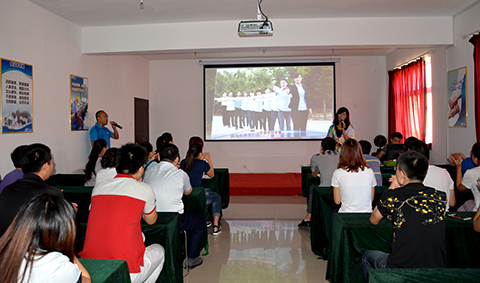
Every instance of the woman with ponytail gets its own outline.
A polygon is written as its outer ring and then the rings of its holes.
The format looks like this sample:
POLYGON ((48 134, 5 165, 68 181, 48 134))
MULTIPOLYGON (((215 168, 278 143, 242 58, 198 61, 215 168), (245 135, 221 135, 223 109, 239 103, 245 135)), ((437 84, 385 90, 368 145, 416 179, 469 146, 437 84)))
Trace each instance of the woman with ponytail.
POLYGON ((105 153, 108 148, 107 142, 103 139, 98 139, 93 142, 93 147, 91 151, 86 165, 85 171, 86 177, 84 186, 95 186, 96 180, 96 175, 98 171, 102 169, 101 162, 101 158, 105 153))
MULTIPOLYGON (((205 173, 209 178, 214 178, 214 167, 209 153, 203 153, 203 140, 200 139, 201 143, 195 141, 199 141, 192 138, 197 138, 198 137, 192 137, 185 159, 181 161, 180 166, 190 177, 190 182, 192 187, 201 187, 202 178, 205 173)), ((213 235, 217 235, 221 232, 221 228, 219 225, 219 221, 221 214, 221 196, 207 188, 205 188, 206 198, 206 206, 212 205, 213 223, 213 235)))

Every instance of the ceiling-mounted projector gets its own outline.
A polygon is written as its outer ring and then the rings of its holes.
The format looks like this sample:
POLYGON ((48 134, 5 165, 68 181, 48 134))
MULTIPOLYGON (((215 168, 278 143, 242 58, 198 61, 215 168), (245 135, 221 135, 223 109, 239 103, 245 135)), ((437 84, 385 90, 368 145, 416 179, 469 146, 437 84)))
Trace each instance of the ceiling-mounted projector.
POLYGON ((273 36, 273 26, 271 22, 266 15, 262 12, 261 7, 261 2, 264 0, 257 0, 257 20, 248 20, 240 22, 238 28, 238 34, 240 37, 251 36, 273 36))
POLYGON ((269 36, 273 35, 273 26, 271 22, 267 20, 251 20, 249 21, 242 21, 239 23, 238 30, 238 35, 241 36, 269 36))

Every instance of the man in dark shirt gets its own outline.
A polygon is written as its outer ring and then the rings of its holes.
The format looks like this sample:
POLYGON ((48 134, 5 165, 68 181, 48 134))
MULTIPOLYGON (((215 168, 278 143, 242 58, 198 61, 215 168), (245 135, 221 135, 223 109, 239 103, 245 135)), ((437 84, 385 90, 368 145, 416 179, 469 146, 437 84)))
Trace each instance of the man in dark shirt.
POLYGON ((368 270, 373 269, 398 268, 446 268, 445 219, 447 197, 445 193, 423 185, 423 181, 428 170, 429 163, 426 157, 416 151, 409 151, 400 155, 398 162, 396 174, 389 189, 383 193, 376 208, 371 215, 370 222, 376 226, 382 218, 391 215, 393 227, 393 237, 391 245, 391 254, 378 251, 367 251, 362 258, 365 279, 368 283, 368 270))
POLYGON ((23 159, 21 163, 21 168, 24 173, 24 177, 6 187, 0 195, 0 238, 8 228, 22 205, 34 197, 39 195, 48 194, 55 195, 63 198, 62 190, 50 186, 44 182, 51 174, 54 167, 53 158, 49 147, 42 144, 32 144, 25 148, 23 159))

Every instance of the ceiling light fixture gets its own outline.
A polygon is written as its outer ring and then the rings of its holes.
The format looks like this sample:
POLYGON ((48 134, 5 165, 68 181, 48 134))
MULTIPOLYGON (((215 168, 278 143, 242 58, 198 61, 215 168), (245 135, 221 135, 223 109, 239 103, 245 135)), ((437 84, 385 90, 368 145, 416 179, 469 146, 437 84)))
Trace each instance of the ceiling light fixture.
POLYGON ((143 10, 144 8, 144 0, 140 0, 140 4, 138 5, 140 5, 140 9, 143 10))

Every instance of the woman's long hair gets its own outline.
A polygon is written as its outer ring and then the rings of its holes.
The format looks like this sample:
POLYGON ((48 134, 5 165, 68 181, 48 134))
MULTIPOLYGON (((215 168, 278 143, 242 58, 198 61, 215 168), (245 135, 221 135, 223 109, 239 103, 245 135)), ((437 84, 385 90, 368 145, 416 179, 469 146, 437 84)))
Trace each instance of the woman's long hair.
POLYGON ((108 146, 107 142, 103 139, 99 139, 95 141, 94 141, 92 150, 91 151, 86 165, 85 172, 86 176, 85 177, 85 181, 92 179, 92 175, 96 175, 95 168, 99 155, 102 151, 103 149, 108 147, 108 146))
POLYGON ((334 125, 338 125, 340 121, 338 117, 339 114, 346 113, 346 118, 344 122, 347 128, 350 124, 350 120, 349 111, 346 107, 340 107, 335 114, 335 115, 333 123, 334 125))
POLYGON ((361 171, 368 167, 367 163, 363 155, 360 144, 354 139, 349 139, 342 144, 341 151, 339 161, 337 168, 346 170, 348 172, 358 172, 360 168, 361 171))
POLYGON ((156 151, 159 152, 162 147, 168 144, 173 143, 173 135, 168 132, 166 132, 157 138, 156 143, 156 151))
POLYGON ((27 272, 31 273, 31 267, 35 256, 42 256, 54 251, 62 253, 66 256, 73 262, 74 255, 76 231, 75 220, 75 212, 73 206, 67 201, 60 197, 52 195, 42 195, 34 198, 23 205, 7 230, 0 240, 0 282, 5 283, 13 283, 22 282, 27 276, 27 272), (25 270, 20 270, 24 257, 26 261, 25 270))
POLYGON ((118 152, 119 149, 113 147, 107 150, 102 158, 101 163, 102 168, 106 169, 107 168, 115 167, 116 156, 118 152))
POLYGON ((204 143, 203 139, 201 137, 197 136, 192 136, 189 140, 189 146, 194 143, 197 143, 201 145, 203 150, 204 143))
POLYGON ((192 168, 194 159, 202 152, 202 145, 198 143, 193 143, 189 145, 189 149, 188 149, 185 160, 185 170, 184 170, 187 174, 190 173, 190 172, 192 168))

